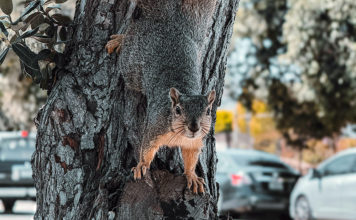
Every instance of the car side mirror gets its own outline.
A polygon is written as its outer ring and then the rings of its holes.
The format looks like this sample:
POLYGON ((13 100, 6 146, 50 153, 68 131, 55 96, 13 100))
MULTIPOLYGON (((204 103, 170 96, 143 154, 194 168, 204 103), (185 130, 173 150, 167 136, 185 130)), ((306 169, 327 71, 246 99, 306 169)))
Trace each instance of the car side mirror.
POLYGON ((322 178, 322 174, 319 170, 312 168, 311 171, 311 178, 322 178))

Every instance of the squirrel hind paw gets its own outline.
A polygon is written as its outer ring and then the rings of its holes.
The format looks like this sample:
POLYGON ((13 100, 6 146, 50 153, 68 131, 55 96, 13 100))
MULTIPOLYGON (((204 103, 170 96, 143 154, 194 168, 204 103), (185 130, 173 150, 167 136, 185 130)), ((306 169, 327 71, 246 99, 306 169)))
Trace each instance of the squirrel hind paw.
POLYGON ((199 177, 195 175, 186 175, 187 183, 187 188, 192 190, 194 194, 198 194, 198 192, 201 193, 205 194, 204 185, 205 183, 204 179, 199 177))
POLYGON ((134 176, 134 180, 138 180, 145 176, 147 171, 147 166, 144 164, 140 162, 137 166, 132 168, 131 171, 133 172, 134 176))
POLYGON ((116 53, 119 53, 125 36, 124 34, 123 34, 118 34, 110 36, 111 40, 109 41, 108 42, 105 47, 110 55, 112 53, 115 51, 116 51, 116 53))

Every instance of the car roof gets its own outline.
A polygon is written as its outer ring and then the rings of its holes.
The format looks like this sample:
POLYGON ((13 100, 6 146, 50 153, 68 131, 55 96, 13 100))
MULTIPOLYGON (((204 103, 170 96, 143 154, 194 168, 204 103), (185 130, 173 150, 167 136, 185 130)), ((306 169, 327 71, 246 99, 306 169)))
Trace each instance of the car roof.
POLYGON ((343 154, 356 153, 356 147, 351 147, 353 148, 349 148, 339 152, 341 154, 343 154))
POLYGON ((321 163, 318 167, 318 168, 322 168, 332 161, 338 158, 343 156, 352 154, 356 154, 356 147, 354 147, 352 148, 346 149, 341 151, 334 155, 330 157, 321 163))
POLYGON ((265 169, 276 169, 275 167, 271 167, 263 165, 262 166, 253 166, 255 165, 248 163, 252 161, 261 162, 283 164, 284 167, 290 171, 296 174, 299 172, 292 168, 287 164, 283 162, 280 158, 275 155, 265 152, 257 150, 252 149, 248 149, 228 148, 230 149, 217 150, 218 158, 224 158, 225 161, 230 160, 232 159, 241 170, 241 167, 246 167, 243 169, 249 169, 253 170, 257 167, 258 170, 265 169), (236 160, 240 161, 242 160, 243 161, 240 165, 236 160))
POLYGON ((251 149, 247 149, 229 148, 231 149, 218 150, 217 153, 220 154, 229 154, 235 156, 243 156, 256 157, 256 158, 269 160, 280 161, 280 159, 276 156, 272 154, 265 152, 257 150, 251 149))

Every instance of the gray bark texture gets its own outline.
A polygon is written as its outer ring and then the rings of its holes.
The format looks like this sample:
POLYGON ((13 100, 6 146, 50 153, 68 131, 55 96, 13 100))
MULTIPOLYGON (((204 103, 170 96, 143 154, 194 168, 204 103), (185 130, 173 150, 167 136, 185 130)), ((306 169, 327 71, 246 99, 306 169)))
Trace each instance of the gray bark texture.
MULTIPOLYGON (((207 219, 217 219, 217 210, 218 186, 215 180, 217 158, 215 153, 214 124, 206 140, 196 168, 196 174, 206 180, 205 194, 194 195, 186 186, 186 180, 183 175, 183 164, 180 149, 160 148, 145 178, 134 182, 131 170, 139 161, 139 149, 144 131, 144 126, 155 106, 148 105, 148 96, 156 95, 152 87, 160 88, 160 83, 144 82, 135 73, 146 71, 146 76, 151 76, 150 68, 157 66, 154 53, 137 55, 140 49, 127 38, 121 55, 107 53, 105 46, 111 34, 128 32, 130 35, 146 21, 148 29, 155 22, 160 22, 173 16, 169 10, 178 10, 176 0, 147 0, 151 4, 159 3, 158 7, 137 9, 135 3, 128 0, 82 0, 77 2, 75 17, 70 35, 71 40, 65 52, 67 63, 66 68, 57 73, 55 84, 50 93, 46 104, 40 111, 36 119, 38 132, 36 148, 32 161, 37 192, 37 210, 34 219, 207 219), (127 81, 146 85, 145 89, 132 89, 127 81), (145 15, 146 10, 151 10, 161 16, 157 19, 145 15), (142 66, 137 60, 152 60, 152 64, 146 69, 146 63, 142 66), (139 23, 131 21, 140 17, 145 20, 139 23)), ((214 105, 212 113, 215 118, 216 107, 220 104, 223 88, 227 51, 239 0, 217 0, 213 18, 208 27, 204 42, 196 45, 203 49, 192 57, 199 57, 197 67, 187 60, 188 65, 180 68, 186 74, 192 67, 191 78, 199 79, 195 93, 204 94, 213 89, 217 91, 217 100, 214 105)), ((179 57, 179 45, 167 42, 166 50, 177 54, 177 62, 185 62, 184 57, 179 57)), ((149 42, 143 50, 147 52, 151 44, 153 51, 160 42, 149 42)), ((193 25, 189 26, 192 32, 197 31, 193 25)), ((162 63, 163 69, 171 68, 166 64, 162 63)), ((184 88, 183 81, 177 87, 184 88)), ((161 97, 168 97, 168 92, 161 97)))

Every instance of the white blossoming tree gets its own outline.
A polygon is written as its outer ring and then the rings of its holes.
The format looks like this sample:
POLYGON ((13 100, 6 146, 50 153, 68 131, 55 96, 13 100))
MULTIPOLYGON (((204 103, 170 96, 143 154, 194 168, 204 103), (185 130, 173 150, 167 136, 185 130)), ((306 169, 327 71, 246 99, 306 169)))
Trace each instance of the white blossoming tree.
POLYGON ((237 96, 248 106, 253 98, 257 97, 266 99, 275 116, 278 128, 283 132, 292 144, 303 147, 307 138, 337 137, 341 130, 346 124, 356 122, 356 103, 354 99, 356 92, 355 88, 356 84, 356 2, 352 0, 340 0, 336 1, 328 0, 285 0, 267 1, 257 0, 250 2, 243 2, 239 16, 240 21, 237 27, 237 36, 241 39, 248 39, 249 49, 246 53, 248 62, 241 60, 229 65, 239 67, 234 72, 243 76, 242 85, 244 90, 237 96))

